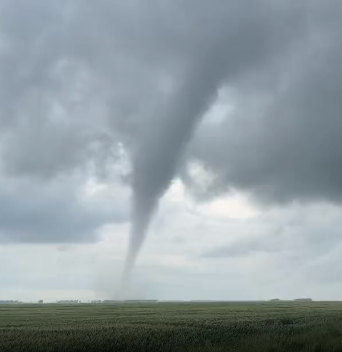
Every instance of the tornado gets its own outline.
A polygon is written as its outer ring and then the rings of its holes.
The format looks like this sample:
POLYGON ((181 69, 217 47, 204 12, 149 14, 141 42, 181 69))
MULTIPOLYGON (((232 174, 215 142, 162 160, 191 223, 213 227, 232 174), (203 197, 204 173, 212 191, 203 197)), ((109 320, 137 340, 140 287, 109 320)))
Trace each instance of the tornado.
MULTIPOLYGON (((266 8, 256 6, 254 2, 249 3, 255 10, 251 16, 243 15, 237 20, 229 16, 221 21, 216 21, 209 36, 204 38, 196 48, 178 73, 177 80, 178 84, 153 120, 153 126, 149 123, 149 128, 141 139, 141 143, 133 156, 132 203, 132 219, 129 248, 123 272, 123 279, 128 279, 148 231, 150 223, 158 207, 160 200, 167 190, 176 174, 181 158, 201 119, 209 108, 216 97, 219 90, 224 84, 232 84, 251 67, 255 68, 258 64, 262 64, 272 51, 273 44, 278 41, 278 37, 273 35, 267 20, 269 13, 266 8)), ((242 4, 240 10, 245 10, 242 4)))
POLYGON ((180 85, 155 120, 155 124, 151 130, 147 131, 133 161, 132 200, 132 218, 129 247, 123 272, 123 281, 127 283, 139 252, 147 234, 151 220, 158 208, 159 202, 169 187, 177 171, 178 165, 187 145, 191 138, 201 118, 209 107, 218 90, 220 81, 220 75, 212 69, 212 61, 208 57, 203 61, 197 64, 187 74, 180 85))

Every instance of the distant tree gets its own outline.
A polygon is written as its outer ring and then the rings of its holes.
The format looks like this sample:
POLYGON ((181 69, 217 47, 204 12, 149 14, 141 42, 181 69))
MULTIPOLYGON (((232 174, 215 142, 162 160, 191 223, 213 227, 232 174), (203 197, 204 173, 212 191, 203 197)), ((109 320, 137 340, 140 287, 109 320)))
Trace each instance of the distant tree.
POLYGON ((309 302, 313 301, 312 298, 297 298, 299 299, 295 299, 295 301, 309 302))
POLYGON ((43 304, 43 300, 39 300, 38 302, 39 304, 43 304))

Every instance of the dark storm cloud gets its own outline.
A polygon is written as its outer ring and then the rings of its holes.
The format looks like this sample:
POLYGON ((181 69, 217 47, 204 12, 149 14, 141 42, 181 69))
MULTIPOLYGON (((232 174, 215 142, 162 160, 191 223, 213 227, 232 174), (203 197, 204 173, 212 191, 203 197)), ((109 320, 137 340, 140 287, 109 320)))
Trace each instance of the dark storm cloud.
POLYGON ((307 201, 324 200, 341 202, 342 193, 341 181, 342 173, 342 150, 341 145, 342 121, 341 117, 342 105, 340 97, 342 92, 342 41, 340 36, 342 9, 341 3, 336 1, 318 2, 308 2, 305 12, 306 30, 298 32, 298 38, 284 55, 271 61, 269 66, 255 71, 247 78, 230 87, 232 91, 230 102, 236 109, 220 124, 204 128, 199 132, 192 146, 192 156, 204 164, 206 168, 215 175, 213 184, 208 188, 207 197, 223 192, 228 191, 230 187, 247 190, 255 194, 259 200, 270 202, 286 202, 294 199, 307 201))
POLYGON ((111 1, 44 1, 4 0, 0 7, 0 147, 1 165, 4 172, 24 178, 54 178, 61 174, 66 175, 81 167, 93 165, 100 169, 115 161, 115 154, 121 141, 132 157, 135 225, 140 233, 135 246, 139 247, 159 199, 164 193, 177 172, 186 147, 202 117, 215 98, 220 87, 229 86, 234 93, 232 99, 236 111, 224 122, 214 126, 202 125, 184 161, 197 160, 215 173, 215 195, 232 187, 249 190, 265 200, 281 200, 318 197, 335 200, 339 198, 340 160, 340 83, 341 53, 340 24, 341 4, 337 1, 224 1, 111 1))
POLYGON ((32 0, 29 6, 24 0, 2 1, 0 9, 2 43, 0 52, 1 100, 2 144, 3 164, 13 172, 33 174, 53 175, 74 168, 87 162, 89 158, 88 145, 97 141, 101 144, 101 138, 104 134, 115 148, 118 140, 122 141, 134 151, 147 139, 161 131, 163 120, 170 120, 170 105, 178 103, 177 99, 187 100, 187 106, 180 113, 196 111, 198 116, 201 112, 197 105, 201 89, 209 100, 215 93, 214 81, 220 82, 228 77, 232 80, 251 71, 253 67, 267 64, 269 58, 281 53, 296 35, 302 13, 300 6, 292 2, 286 6, 276 3, 272 4, 262 1, 229 2, 217 0, 212 3, 191 1, 143 2, 104 1, 90 2, 75 1, 47 2, 40 0, 32 0), (44 152, 50 163, 42 162, 42 171, 36 164, 28 161, 46 143, 48 139, 50 148, 44 152), (196 77, 196 92, 191 92, 191 77, 196 77), (207 77, 208 86, 201 81, 201 77, 207 77))
POLYGON ((71 184, 70 178, 67 183, 55 182, 48 185, 43 185, 38 182, 15 181, 2 179, 2 184, 6 184, 6 189, 0 189, 0 243, 16 243, 20 242, 33 243, 70 243, 95 241, 96 237, 96 231, 105 223, 119 223, 126 222, 128 217, 127 207, 121 202, 119 208, 113 200, 99 203, 96 199, 83 200, 76 196, 79 191, 77 184, 71 184))

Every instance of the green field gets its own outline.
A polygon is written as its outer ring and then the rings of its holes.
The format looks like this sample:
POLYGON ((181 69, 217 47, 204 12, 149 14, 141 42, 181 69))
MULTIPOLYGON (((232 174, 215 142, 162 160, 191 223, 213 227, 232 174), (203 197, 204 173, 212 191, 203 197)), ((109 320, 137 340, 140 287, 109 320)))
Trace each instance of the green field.
POLYGON ((97 351, 232 351, 236 352, 277 351, 342 351, 342 303, 323 302, 301 303, 282 302, 272 303, 167 303, 100 305, 7 305, 0 306, 0 351, 97 351))

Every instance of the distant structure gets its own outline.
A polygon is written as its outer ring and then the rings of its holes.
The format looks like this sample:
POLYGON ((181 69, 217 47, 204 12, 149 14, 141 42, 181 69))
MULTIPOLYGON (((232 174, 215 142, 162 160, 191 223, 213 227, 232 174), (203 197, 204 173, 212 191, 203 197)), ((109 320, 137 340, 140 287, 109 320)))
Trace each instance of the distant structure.
POLYGON ((91 303, 95 303, 110 304, 114 304, 131 303, 156 303, 159 301, 157 300, 135 300, 131 299, 133 300, 111 300, 95 301, 91 301, 91 303))
POLYGON ((82 302, 78 300, 77 300, 60 300, 56 302, 59 304, 77 304, 82 302))
POLYGON ((309 302, 314 301, 310 298, 297 298, 299 299, 295 299, 294 301, 305 302, 309 302))
POLYGON ((272 302, 279 301, 281 300, 279 298, 275 298, 268 301, 272 302))
POLYGON ((23 302, 16 300, 0 300, 0 304, 19 304, 23 302))
POLYGON ((123 302, 130 303, 155 303, 159 301, 155 300, 135 300, 131 299, 133 300, 126 300, 123 302))
POLYGON ((92 304, 100 304, 103 302, 100 300, 93 300, 89 302, 92 304))

